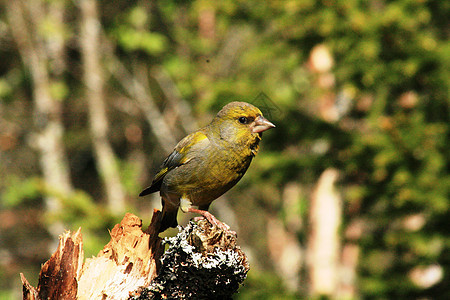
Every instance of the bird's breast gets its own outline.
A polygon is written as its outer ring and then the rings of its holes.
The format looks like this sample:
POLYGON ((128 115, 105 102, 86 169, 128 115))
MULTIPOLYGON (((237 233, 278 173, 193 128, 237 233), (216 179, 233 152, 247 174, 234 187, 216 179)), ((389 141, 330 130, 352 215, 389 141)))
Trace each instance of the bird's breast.
POLYGON ((186 164, 179 167, 169 172, 166 176, 163 183, 163 189, 179 195, 180 197, 186 195, 193 204, 197 206, 205 205, 210 203, 215 199, 219 197, 232 187, 242 178, 249 166, 253 157, 249 148, 247 153, 242 150, 232 149, 224 147, 213 147, 206 149, 197 155, 186 164))

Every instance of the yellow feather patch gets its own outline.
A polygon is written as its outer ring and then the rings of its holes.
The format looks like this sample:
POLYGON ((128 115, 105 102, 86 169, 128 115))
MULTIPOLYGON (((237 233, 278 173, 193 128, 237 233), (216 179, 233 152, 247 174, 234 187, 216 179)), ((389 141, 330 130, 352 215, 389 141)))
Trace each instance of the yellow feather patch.
MULTIPOLYGON (((195 145, 199 144, 201 141, 207 139, 207 137, 204 133, 200 132, 196 132, 188 136, 189 139, 185 141, 186 144, 181 147, 182 148, 177 151, 182 154, 186 153, 191 148, 195 145)), ((184 159, 180 162, 182 163, 186 163, 183 161, 184 159)))
POLYGON ((154 179, 154 182, 158 181, 161 178, 168 172, 168 168, 166 167, 162 169, 156 174, 156 175, 154 179))

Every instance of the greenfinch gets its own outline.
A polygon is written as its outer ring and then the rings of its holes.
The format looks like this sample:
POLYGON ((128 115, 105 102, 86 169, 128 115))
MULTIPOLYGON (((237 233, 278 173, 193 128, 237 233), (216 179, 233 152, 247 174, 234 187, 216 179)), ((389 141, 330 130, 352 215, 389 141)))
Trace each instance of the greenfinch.
POLYGON ((212 224, 228 230, 228 226, 217 220, 213 215, 207 211, 212 202, 231 188, 243 177, 253 158, 257 153, 263 132, 276 126, 265 118, 257 107, 245 102, 231 102, 222 108, 209 125, 190 134, 180 141, 172 152, 164 161, 159 171, 154 178, 152 184, 141 192, 138 196, 144 196, 159 191, 162 199, 162 211, 159 232, 163 232, 168 228, 177 226, 177 214, 179 206, 183 212, 192 212, 200 214, 212 224))

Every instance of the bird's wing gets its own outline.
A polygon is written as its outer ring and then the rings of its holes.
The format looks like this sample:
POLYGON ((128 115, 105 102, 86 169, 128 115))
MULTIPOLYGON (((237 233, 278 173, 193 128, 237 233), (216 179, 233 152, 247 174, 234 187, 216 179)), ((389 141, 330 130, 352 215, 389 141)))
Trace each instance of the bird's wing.
POLYGON ((159 171, 153 180, 152 185, 141 192, 138 196, 143 196, 160 190, 161 185, 164 177, 169 171, 189 162, 189 161, 195 157, 193 155, 194 151, 189 151, 194 147, 203 146, 207 140, 207 136, 201 131, 197 131, 187 136, 178 143, 174 150, 164 161, 159 171))

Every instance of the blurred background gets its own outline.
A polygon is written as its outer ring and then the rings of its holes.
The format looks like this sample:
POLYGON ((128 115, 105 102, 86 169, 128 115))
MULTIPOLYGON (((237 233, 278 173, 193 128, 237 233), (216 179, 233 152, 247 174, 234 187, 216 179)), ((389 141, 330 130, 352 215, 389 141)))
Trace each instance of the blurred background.
MULTIPOLYGON (((230 101, 246 101, 258 106, 277 127, 265 133, 260 150, 246 175, 235 188, 213 203, 211 211, 238 232, 238 242, 250 258, 251 270, 236 299, 450 299, 449 172, 449 99, 450 57, 449 28, 450 2, 426 0, 280 1, 176 1, 14 0, 0 3, 0 299, 21 298, 20 271, 36 287, 40 267, 56 249, 59 234, 82 227, 86 258, 97 254, 109 240, 108 232, 128 211, 137 214, 147 226, 154 208, 161 208, 158 194, 138 199, 138 193, 151 182, 154 172, 184 135, 208 123, 221 107, 230 101)), ((184 225, 191 216, 178 216, 184 225)), ((175 228, 164 235, 175 235, 175 228)))

